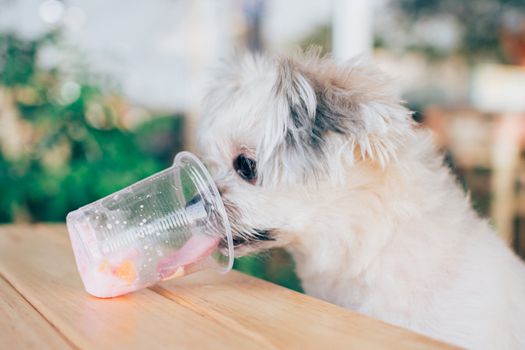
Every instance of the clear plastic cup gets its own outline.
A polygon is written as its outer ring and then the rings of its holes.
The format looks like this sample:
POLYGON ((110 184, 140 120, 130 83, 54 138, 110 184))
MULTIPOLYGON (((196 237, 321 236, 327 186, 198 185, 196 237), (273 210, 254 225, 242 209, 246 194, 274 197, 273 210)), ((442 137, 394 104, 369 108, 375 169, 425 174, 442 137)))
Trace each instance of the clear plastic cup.
POLYGON ((181 152, 175 158, 174 164, 169 168, 110 195, 69 213, 66 220, 78 269, 87 292, 97 297, 113 297, 141 289, 163 280, 179 277, 205 269, 212 268, 224 273, 232 268, 234 256, 230 225, 217 188, 203 164, 190 152, 181 152))

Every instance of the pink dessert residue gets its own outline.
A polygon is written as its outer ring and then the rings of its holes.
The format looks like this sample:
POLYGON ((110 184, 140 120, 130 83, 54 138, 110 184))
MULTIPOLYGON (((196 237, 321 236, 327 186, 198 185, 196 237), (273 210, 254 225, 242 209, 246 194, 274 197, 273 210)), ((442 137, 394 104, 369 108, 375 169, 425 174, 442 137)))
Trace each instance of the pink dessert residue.
POLYGON ((147 287, 161 280, 165 280, 184 276, 192 270, 188 270, 194 267, 208 257, 216 250, 220 239, 216 237, 199 234, 194 234, 183 246, 160 259, 151 261, 142 250, 135 248, 129 249, 91 262, 86 258, 86 254, 73 239, 73 245, 79 268, 86 290, 91 294, 97 297, 106 298, 118 296, 147 287), (149 259, 151 268, 146 264, 149 259))
POLYGON ((157 266, 157 271, 161 279, 164 280, 183 276, 187 267, 209 256, 216 248, 220 240, 219 238, 200 234, 198 234, 191 237, 179 250, 175 251, 160 261, 157 266))

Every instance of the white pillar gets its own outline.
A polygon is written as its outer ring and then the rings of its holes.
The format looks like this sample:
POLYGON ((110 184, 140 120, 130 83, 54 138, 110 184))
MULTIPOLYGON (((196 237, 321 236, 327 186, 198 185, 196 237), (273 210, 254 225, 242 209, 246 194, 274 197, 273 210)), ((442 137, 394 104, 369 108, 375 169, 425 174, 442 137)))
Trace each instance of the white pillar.
POLYGON ((334 57, 341 60, 346 60, 358 55, 371 56, 373 47, 373 37, 372 14, 374 0, 333 0, 333 32, 332 36, 333 52, 334 57))

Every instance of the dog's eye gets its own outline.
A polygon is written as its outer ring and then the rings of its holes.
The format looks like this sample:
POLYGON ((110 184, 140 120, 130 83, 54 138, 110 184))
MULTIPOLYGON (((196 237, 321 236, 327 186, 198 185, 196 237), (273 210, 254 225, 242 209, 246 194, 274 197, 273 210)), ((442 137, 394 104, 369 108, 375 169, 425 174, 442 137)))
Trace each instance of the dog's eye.
POLYGON ((257 176, 256 161, 252 159, 246 157, 245 155, 241 154, 234 160, 233 165, 234 169, 241 178, 249 182, 253 183, 257 176))

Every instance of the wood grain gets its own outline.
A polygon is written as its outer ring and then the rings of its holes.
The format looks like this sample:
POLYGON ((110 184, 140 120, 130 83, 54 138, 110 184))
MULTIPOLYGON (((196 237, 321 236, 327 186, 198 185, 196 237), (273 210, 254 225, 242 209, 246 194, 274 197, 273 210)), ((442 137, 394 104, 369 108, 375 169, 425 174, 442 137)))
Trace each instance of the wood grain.
POLYGON ((71 250, 63 227, 46 228, 42 227, 20 229, 13 227, 7 227, 0 230, 0 273, 37 309, 63 334, 76 346, 85 349, 113 348, 118 349, 164 349, 171 346, 181 349, 194 349, 196 344, 201 348, 213 349, 250 348, 266 349, 268 345, 241 334, 236 334, 226 327, 166 298, 150 290, 146 290, 122 297, 107 300, 91 297, 84 290, 77 272, 71 250))
POLYGON ((211 272, 203 272, 168 282, 137 293, 109 300, 97 299, 86 294, 79 278, 64 227, 60 226, 0 226, 0 274, 65 337, 75 346, 83 349, 96 348, 139 349, 171 348, 286 349, 352 348, 381 349, 446 349, 452 347, 409 331, 380 322, 333 305, 233 271, 225 276, 211 272))
POLYGON ((57 350, 74 348, 14 289, 0 276, 0 349, 50 349, 57 350))
POLYGON ((226 278, 216 278, 212 273, 204 273, 176 281, 172 281, 153 287, 153 289, 178 303, 186 305, 198 312, 204 313, 233 328, 240 329, 244 332, 259 334, 266 337, 276 348, 297 349, 317 349, 328 346, 332 349, 345 349, 349 347, 359 349, 444 349, 448 347, 442 343, 408 331, 338 307, 334 305, 279 287, 267 282, 254 279, 239 273, 232 273, 226 278))

